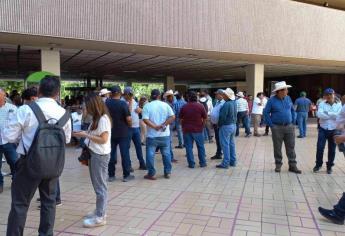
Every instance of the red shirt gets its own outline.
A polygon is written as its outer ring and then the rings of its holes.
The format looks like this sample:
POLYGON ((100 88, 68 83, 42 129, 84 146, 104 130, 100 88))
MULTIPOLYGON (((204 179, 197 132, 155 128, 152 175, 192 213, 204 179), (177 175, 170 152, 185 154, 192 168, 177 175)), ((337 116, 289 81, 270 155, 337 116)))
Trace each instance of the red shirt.
POLYGON ((189 102, 186 104, 181 108, 179 118, 184 121, 182 121, 182 128, 184 133, 199 133, 203 131, 204 125, 203 120, 207 119, 207 114, 205 109, 203 105, 197 102, 189 102))

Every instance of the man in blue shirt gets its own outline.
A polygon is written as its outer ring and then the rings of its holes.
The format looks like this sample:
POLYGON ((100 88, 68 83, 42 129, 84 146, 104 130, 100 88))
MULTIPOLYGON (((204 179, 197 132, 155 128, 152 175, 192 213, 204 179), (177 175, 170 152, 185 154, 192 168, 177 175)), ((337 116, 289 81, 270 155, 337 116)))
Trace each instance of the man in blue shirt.
POLYGON ((181 149, 184 147, 183 136, 182 127, 180 122, 179 115, 181 109, 186 103, 182 96, 179 92, 176 92, 175 94, 176 100, 173 104, 174 112, 176 117, 175 124, 176 129, 178 136, 178 140, 179 144, 175 148, 181 149))
POLYGON ((285 80, 281 82, 277 82, 273 91, 272 92, 276 95, 271 97, 268 101, 266 106, 264 110, 264 116, 266 123, 271 127, 272 133, 272 137, 274 148, 274 155, 276 167, 274 171, 278 173, 281 171, 282 161, 282 150, 281 152, 283 141, 285 145, 286 152, 289 162, 289 171, 297 174, 301 174, 301 170, 297 169, 296 154, 294 149, 295 147, 295 131, 294 129, 295 113, 292 101, 288 95, 288 89, 292 86, 286 85, 285 80))
POLYGON ((235 137, 237 117, 237 107, 233 90, 229 88, 223 91, 222 95, 225 101, 224 105, 221 108, 219 114, 219 119, 218 123, 219 129, 219 138, 224 157, 222 163, 216 166, 218 168, 226 169, 230 166, 235 167, 236 165, 235 137))
POLYGON ((304 91, 300 93, 300 98, 296 99, 295 104, 297 116, 297 121, 299 129, 299 134, 298 138, 302 138, 306 137, 307 123, 308 115, 312 102, 307 98, 306 97, 306 91, 305 93, 304 91))

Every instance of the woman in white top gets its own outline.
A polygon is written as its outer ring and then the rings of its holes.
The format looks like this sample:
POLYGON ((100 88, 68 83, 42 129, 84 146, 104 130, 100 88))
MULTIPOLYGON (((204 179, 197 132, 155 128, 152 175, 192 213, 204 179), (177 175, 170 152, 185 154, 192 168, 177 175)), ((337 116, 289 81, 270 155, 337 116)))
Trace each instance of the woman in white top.
POLYGON ((89 162, 89 169, 91 181, 96 194, 96 210, 85 217, 83 227, 94 227, 101 226, 106 224, 106 209, 108 193, 106 178, 107 180, 107 170, 110 157, 111 147, 110 139, 111 135, 111 118, 105 105, 101 98, 94 93, 86 98, 85 103, 87 113, 93 117, 92 123, 87 131, 74 132, 74 137, 85 138, 85 143, 89 148, 91 155, 89 162))

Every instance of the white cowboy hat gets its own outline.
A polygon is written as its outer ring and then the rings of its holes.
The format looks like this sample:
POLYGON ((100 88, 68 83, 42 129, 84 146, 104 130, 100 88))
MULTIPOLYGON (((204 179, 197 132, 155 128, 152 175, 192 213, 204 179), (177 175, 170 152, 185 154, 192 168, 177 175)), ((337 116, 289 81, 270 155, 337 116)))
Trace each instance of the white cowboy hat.
POLYGON ((228 88, 222 91, 224 95, 225 95, 231 100, 235 100, 235 96, 234 91, 230 88, 228 88))
POLYGON ((175 94, 174 93, 173 90, 169 90, 165 92, 164 97, 170 96, 175 94))
POLYGON ((111 91, 109 91, 109 90, 105 88, 106 89, 101 89, 99 93, 99 96, 105 95, 111 93, 111 91))
POLYGON ((242 98, 244 97, 244 96, 243 92, 239 92, 235 95, 242 98))
POLYGON ((272 91, 273 93, 280 90, 288 88, 289 88, 293 87, 291 85, 287 85, 285 81, 281 81, 274 84, 274 89, 272 91))

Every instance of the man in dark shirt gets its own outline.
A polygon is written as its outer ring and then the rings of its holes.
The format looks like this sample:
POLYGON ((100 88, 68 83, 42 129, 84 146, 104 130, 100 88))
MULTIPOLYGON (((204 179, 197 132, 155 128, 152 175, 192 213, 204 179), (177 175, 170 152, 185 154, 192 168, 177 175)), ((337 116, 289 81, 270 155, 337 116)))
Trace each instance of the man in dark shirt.
POLYGON ((300 98, 296 99, 295 104, 297 116, 297 121, 299 129, 299 134, 298 138, 302 138, 306 137, 307 125, 308 114, 312 103, 307 97, 306 99, 306 91, 305 93, 304 91, 300 93, 300 98))
POLYGON ((200 167, 206 167, 207 165, 206 163, 203 130, 207 117, 206 111, 203 105, 197 102, 197 95, 194 91, 190 91, 188 95, 188 103, 182 107, 179 114, 179 118, 182 125, 183 134, 185 147, 187 156, 188 166, 190 168, 194 168, 195 166, 193 151, 193 143, 195 140, 197 147, 198 151, 198 155, 200 167))
POLYGON ((115 166, 117 162, 117 147, 119 144, 121 156, 121 161, 123 172, 123 181, 127 182, 135 178, 132 174, 130 176, 131 168, 129 149, 128 130, 132 123, 131 119, 131 115, 128 106, 126 102, 121 100, 121 89, 118 85, 111 88, 111 98, 107 99, 106 104, 107 107, 111 116, 113 125, 112 129, 111 142, 111 155, 108 167, 109 182, 113 182, 115 179, 115 166))
POLYGON ((219 137, 224 156, 222 163, 215 167, 223 169, 228 169, 229 166, 234 167, 236 166, 236 155, 235 138, 237 118, 237 107, 233 90, 229 88, 223 91, 222 95, 225 102, 221 109, 220 109, 218 125, 219 127, 219 137))
POLYGON ((275 166, 276 164, 275 172, 279 173, 281 171, 282 161, 283 156, 281 151, 283 142, 284 142, 286 150, 286 154, 288 158, 289 162, 289 171, 297 174, 301 174, 301 170, 298 169, 297 166, 295 148, 295 130, 294 126, 295 116, 295 111, 291 99, 288 95, 288 89, 292 86, 286 85, 285 81, 275 83, 275 88, 272 92, 276 94, 270 98, 267 103, 263 113, 266 122, 270 127, 272 131, 272 137, 274 150, 275 166))

